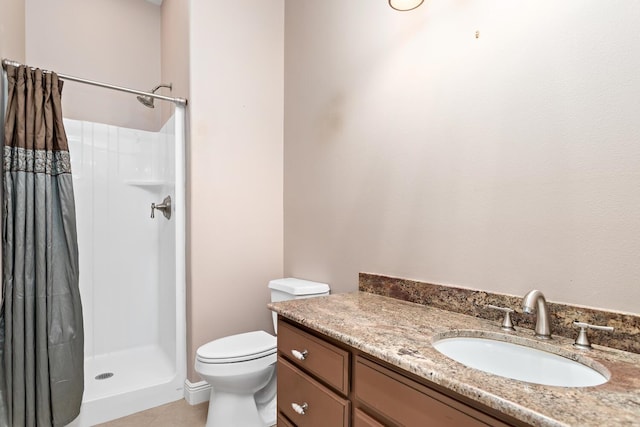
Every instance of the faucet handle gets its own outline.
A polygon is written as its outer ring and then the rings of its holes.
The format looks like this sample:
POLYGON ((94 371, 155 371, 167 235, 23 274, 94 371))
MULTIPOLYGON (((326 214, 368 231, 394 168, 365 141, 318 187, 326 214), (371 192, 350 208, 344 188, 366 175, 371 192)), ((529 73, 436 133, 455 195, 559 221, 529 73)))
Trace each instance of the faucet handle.
POLYGON ((511 318, 511 314, 515 311, 510 308, 497 306, 489 304, 485 306, 488 308, 493 309, 504 312, 504 317, 502 322, 501 329, 505 331, 515 331, 515 329, 511 318))
POLYGON ((600 330, 609 332, 613 332, 615 328, 608 326, 602 326, 589 324, 584 322, 580 322, 576 320, 573 323, 574 326, 580 329, 580 330, 574 344, 573 345, 581 349, 591 349, 591 344, 588 338, 587 331, 589 329, 600 330))

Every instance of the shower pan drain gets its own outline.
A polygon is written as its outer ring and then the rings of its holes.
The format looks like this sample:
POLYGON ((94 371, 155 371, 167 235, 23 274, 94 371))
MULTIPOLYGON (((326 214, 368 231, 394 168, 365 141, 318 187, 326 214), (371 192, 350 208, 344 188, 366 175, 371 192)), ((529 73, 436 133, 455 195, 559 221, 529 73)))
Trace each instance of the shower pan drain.
POLYGON ((110 372, 105 372, 107 373, 102 373, 96 376, 95 379, 98 380, 104 380, 110 378, 114 376, 114 373, 110 372))

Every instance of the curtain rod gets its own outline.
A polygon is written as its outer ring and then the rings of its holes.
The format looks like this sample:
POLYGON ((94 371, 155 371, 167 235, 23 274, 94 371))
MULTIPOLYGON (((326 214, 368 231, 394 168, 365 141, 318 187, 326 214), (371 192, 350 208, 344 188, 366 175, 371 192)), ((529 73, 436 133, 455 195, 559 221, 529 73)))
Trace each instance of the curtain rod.
MULTIPOLYGON (((187 100, 183 98, 177 98, 158 95, 154 93, 146 92, 128 88, 90 80, 85 79, 58 73, 56 73, 60 79, 65 80, 82 83, 105 88, 139 95, 172 102, 179 105, 187 106, 187 100)), ((7 59, 2 59, 2 66, 4 69, 8 65, 19 67, 23 64, 7 59)))

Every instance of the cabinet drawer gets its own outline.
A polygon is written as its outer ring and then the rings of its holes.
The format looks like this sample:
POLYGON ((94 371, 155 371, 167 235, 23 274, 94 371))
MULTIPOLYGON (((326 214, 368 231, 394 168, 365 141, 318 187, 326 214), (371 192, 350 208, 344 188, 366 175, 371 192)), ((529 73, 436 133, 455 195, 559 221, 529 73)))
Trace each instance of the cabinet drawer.
POLYGON ((355 408, 354 415, 354 427, 385 427, 384 425, 378 422, 360 410, 355 408))
POLYGON ((281 357, 278 357, 278 387, 277 392, 278 410, 282 413, 298 427, 349 427, 350 402, 340 397, 316 381, 306 376, 294 366, 281 357), (295 411, 291 404, 302 406, 306 405, 305 414, 300 414, 295 411))
POLYGON ((349 352, 337 347, 279 320, 278 325, 278 350, 295 365, 313 374, 341 393, 346 396, 349 391, 349 378, 348 374, 349 364, 349 352))
POLYGON ((450 427, 507 426, 507 425, 483 413, 465 405, 440 393, 362 357, 357 357, 355 365, 354 388, 356 399, 374 412, 379 414, 395 424, 408 427, 422 427, 427 426, 450 427))
POLYGON ((296 427, 294 426, 286 420, 286 418, 280 414, 278 414, 277 423, 276 427, 296 427))

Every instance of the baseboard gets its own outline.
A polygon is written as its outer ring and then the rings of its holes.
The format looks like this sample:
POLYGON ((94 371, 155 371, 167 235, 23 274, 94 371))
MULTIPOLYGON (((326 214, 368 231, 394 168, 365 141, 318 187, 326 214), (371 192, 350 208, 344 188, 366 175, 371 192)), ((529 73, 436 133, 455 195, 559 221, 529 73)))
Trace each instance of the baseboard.
POLYGON ((210 397, 211 391, 211 387, 206 381, 202 381, 195 383, 191 383, 187 378, 184 385, 184 397, 187 402, 191 405, 196 405, 208 401, 210 397))

